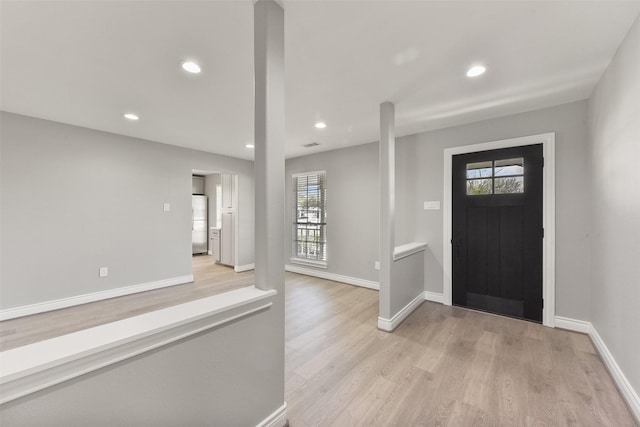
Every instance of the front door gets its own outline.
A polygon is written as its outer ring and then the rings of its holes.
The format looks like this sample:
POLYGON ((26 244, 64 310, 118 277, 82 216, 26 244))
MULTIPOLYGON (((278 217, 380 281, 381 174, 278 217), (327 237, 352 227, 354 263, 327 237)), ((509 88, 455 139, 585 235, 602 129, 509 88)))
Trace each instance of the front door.
POLYGON ((543 230, 542 226, 543 150, 542 144, 535 144, 452 156, 452 252, 453 304, 538 322, 542 321, 542 248, 543 230))

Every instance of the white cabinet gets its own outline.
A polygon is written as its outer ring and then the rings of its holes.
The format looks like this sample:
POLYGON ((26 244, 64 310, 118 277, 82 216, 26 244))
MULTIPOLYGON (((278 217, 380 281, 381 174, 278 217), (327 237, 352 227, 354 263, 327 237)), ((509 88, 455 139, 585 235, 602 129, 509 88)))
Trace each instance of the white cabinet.
POLYGON ((238 176, 234 174, 230 174, 222 173, 221 178, 222 201, 221 216, 220 247, 220 263, 226 265, 235 266, 236 258, 235 260, 236 229, 238 200, 238 176))
POLYGON ((222 229, 220 232, 220 263, 223 264, 233 266, 235 265, 235 252, 234 248, 235 240, 235 213, 231 212, 222 212, 222 229))
POLYGON ((236 193, 237 189, 237 175, 229 174, 221 174, 222 194, 222 210, 232 210, 236 208, 237 202, 236 203, 237 197, 236 193))
POLYGON ((221 229, 212 227, 210 229, 210 246, 212 255, 215 262, 217 263, 221 261, 221 258, 220 247, 221 249, 220 240, 221 229))

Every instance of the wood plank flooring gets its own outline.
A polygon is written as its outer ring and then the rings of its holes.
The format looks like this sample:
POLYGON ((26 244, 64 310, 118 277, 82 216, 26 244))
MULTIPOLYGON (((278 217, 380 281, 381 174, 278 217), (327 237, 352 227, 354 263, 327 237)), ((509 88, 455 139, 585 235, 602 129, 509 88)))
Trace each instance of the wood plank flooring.
MULTIPOLYGON (((391 334, 377 330, 378 296, 376 291, 291 273, 286 273, 285 389, 290 427, 338 426, 635 426, 634 420, 601 360, 587 336, 531 323, 433 303, 425 302, 391 334)), ((194 283, 84 305, 0 323, 0 344, 3 350, 229 290, 253 284, 253 272, 235 273, 231 268, 213 265, 208 257, 194 257, 194 283)))
POLYGON ((253 285, 253 272, 234 273, 233 268, 215 264, 211 256, 199 255, 192 258, 194 282, 110 299, 49 312, 0 322, 0 349, 5 350, 123 319, 197 299, 239 288, 253 285))
POLYGON ((429 302, 425 302, 391 334, 377 330, 378 298, 376 291, 288 273, 286 285, 286 398, 291 427, 334 426, 636 426, 633 418, 606 369, 587 336, 526 322, 429 302))

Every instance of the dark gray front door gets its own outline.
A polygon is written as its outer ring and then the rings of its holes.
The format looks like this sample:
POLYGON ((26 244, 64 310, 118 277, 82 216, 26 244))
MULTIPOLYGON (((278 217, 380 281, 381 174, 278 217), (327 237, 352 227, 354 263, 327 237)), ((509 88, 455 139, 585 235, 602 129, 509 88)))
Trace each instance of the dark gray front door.
POLYGON ((542 320, 542 247, 543 231, 542 227, 543 165, 542 144, 486 151, 453 156, 452 169, 452 228, 453 304, 539 322, 542 320))

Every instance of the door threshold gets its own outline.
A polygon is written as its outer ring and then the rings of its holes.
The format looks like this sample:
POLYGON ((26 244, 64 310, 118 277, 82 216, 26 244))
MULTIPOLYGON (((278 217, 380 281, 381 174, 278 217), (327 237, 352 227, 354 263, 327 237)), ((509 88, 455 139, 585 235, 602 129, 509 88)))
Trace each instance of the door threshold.
POLYGON ((524 318, 512 316, 483 310, 461 305, 452 304, 452 306, 458 308, 479 313, 490 315, 503 318, 511 319, 528 323, 533 324, 544 326, 541 321, 532 320, 524 318))

